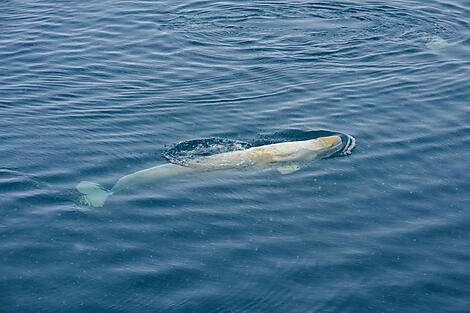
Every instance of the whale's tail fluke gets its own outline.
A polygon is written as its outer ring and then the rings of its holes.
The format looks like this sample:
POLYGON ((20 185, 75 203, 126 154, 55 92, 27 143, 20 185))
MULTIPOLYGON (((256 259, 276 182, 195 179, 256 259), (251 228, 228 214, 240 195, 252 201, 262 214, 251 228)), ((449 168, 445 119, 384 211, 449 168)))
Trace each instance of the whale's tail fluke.
POLYGON ((82 181, 75 187, 82 195, 81 203, 95 207, 102 207, 109 196, 113 194, 113 192, 104 189, 98 184, 92 182, 86 181, 82 181))

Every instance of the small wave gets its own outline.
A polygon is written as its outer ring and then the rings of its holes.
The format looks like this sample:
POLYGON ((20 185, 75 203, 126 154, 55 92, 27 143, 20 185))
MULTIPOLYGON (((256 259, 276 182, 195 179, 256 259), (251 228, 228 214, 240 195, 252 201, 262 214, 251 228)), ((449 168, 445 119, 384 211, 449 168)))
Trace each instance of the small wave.
POLYGON ((356 139, 350 135, 344 135, 347 136, 347 141, 337 154, 343 156, 351 154, 356 145, 356 139))

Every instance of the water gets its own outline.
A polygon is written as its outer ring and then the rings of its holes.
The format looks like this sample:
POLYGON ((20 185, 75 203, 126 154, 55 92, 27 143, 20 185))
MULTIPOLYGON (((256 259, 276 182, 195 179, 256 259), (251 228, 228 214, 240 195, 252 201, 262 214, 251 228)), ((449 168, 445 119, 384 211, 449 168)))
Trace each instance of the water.
POLYGON ((467 0, 306 2, 279 1, 221 2, 199 1, 74 1, 52 2, 39 1, 2 1, 0 17, 0 312, 470 312, 470 185, 468 180, 470 149, 470 6, 467 0), (290 129, 305 131, 328 130, 350 134, 357 138, 357 147, 350 156, 318 160, 286 176, 274 171, 242 171, 221 175, 206 174, 163 182, 111 197, 103 208, 91 208, 80 204, 76 184, 84 179, 109 187, 126 174, 167 162, 161 154, 180 141, 212 138, 251 141, 290 129))

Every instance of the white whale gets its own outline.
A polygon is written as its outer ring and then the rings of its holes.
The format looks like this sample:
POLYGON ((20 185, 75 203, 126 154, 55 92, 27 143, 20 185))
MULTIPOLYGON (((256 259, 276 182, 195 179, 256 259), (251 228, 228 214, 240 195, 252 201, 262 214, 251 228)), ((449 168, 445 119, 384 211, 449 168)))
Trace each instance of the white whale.
POLYGON ((196 158, 188 162, 187 166, 178 165, 171 163, 160 165, 133 173, 120 178, 110 190, 106 190, 96 183, 85 181, 80 182, 76 187, 78 191, 82 194, 82 203, 95 207, 102 207, 108 197, 118 192, 135 186, 190 173, 247 167, 275 163, 280 163, 277 169, 281 174, 286 174, 294 172, 300 168, 296 162, 303 161, 311 161, 328 157, 338 152, 342 154, 349 154, 354 147, 355 141, 353 137, 349 136, 345 145, 340 136, 328 136, 309 140, 302 141, 284 142, 217 154, 205 157, 196 158))

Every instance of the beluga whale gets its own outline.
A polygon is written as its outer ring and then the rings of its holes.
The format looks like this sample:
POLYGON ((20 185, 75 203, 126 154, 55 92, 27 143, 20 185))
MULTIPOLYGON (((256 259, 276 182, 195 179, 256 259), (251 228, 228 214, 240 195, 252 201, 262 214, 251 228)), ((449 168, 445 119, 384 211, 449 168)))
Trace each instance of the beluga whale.
POLYGON ((119 192, 141 185, 193 173, 233 169, 240 169, 272 164, 282 174, 290 174, 300 169, 301 162, 307 162, 330 157, 350 154, 355 145, 355 138, 349 135, 339 134, 306 140, 290 141, 268 144, 210 155, 197 157, 188 160, 183 164, 170 163, 159 165, 124 176, 118 180, 112 188, 108 190, 95 183, 87 181, 82 181, 75 187, 81 194, 81 203, 94 207, 103 207, 108 197, 119 192))

